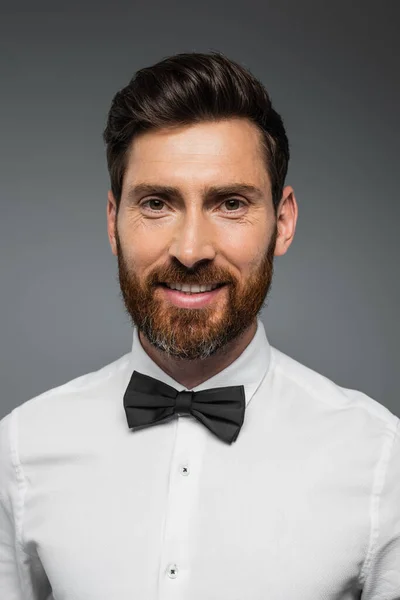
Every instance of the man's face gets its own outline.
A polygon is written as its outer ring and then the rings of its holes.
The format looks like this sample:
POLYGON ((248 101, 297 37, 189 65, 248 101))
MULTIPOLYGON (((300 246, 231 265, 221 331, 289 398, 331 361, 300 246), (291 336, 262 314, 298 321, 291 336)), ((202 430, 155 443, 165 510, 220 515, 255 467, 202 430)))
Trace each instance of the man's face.
POLYGON ((134 139, 127 162, 119 211, 115 212, 115 202, 110 191, 108 210, 109 234, 114 253, 118 258, 120 287, 126 310, 132 321, 153 346, 173 357, 189 360, 205 359, 219 351, 223 353, 225 346, 249 329, 263 307, 271 285, 277 230, 269 179, 264 161, 258 129, 247 120, 231 119, 225 121, 211 122, 147 132, 134 139), (161 282, 194 283, 202 284, 225 283, 223 287, 212 294, 209 301, 201 307, 185 307, 177 303, 161 282), (239 184, 252 186, 259 192, 237 188, 239 184), (150 187, 138 191, 137 186, 143 184, 150 187), (231 191, 216 190, 229 185, 231 191))

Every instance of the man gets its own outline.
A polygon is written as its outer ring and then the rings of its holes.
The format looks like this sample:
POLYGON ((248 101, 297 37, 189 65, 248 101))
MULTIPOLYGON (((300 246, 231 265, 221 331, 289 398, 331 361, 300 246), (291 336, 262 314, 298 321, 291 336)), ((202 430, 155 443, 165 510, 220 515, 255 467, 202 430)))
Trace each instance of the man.
POLYGON ((285 184, 289 153, 285 129, 262 84, 243 68, 219 53, 175 55, 141 71, 114 97, 104 135, 111 182, 107 208, 108 235, 113 253, 117 256, 121 295, 133 325, 133 349, 115 362, 29 400, 4 417, 0 424, 0 587, 4 600, 130 600, 135 599, 228 600, 391 600, 400 599, 400 446, 399 419, 375 400, 358 391, 343 388, 269 345, 259 314, 271 287, 274 256, 284 255, 294 238, 298 209, 293 189, 285 184))

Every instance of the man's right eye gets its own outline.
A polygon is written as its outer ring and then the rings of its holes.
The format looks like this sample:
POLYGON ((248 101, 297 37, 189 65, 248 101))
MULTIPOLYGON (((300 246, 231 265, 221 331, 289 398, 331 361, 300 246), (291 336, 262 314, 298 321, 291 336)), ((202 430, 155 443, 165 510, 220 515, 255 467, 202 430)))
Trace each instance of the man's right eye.
MULTIPOLYGON (((141 207, 146 205, 152 202, 158 203, 165 204, 164 201, 161 200, 156 198, 152 198, 145 201, 140 205, 141 207)), ((152 212, 160 212, 159 210, 155 210, 152 212)), ((151 208, 150 210, 152 210, 151 208)))

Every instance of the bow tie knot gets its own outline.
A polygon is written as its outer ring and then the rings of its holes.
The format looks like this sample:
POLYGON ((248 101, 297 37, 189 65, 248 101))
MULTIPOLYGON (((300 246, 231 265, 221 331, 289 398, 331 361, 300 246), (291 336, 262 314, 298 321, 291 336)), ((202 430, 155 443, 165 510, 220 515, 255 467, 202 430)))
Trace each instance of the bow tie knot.
POLYGON ((191 412, 192 403, 194 392, 190 391, 182 391, 178 393, 175 402, 175 413, 186 413, 190 414, 191 412))
POLYGON ((179 391, 165 383, 141 373, 134 371, 124 395, 124 407, 129 428, 135 430, 170 421, 173 416, 179 413, 190 414, 194 417, 219 438, 228 443, 234 442, 237 438, 243 423, 246 405, 245 398, 244 386, 232 386, 208 389, 196 392, 190 391, 179 391))

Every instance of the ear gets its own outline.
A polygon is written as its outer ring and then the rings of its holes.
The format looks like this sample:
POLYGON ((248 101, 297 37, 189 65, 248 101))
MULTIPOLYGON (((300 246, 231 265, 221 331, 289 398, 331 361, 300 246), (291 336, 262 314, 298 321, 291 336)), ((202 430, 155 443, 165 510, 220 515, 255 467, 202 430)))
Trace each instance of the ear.
POLYGON ((293 240, 295 232, 298 214, 298 207, 292 186, 286 186, 283 191, 282 196, 277 211, 277 225, 278 233, 276 242, 274 256, 280 256, 286 253, 293 240))
POLYGON ((107 206, 107 229, 109 241, 113 255, 117 256, 117 249, 115 236, 116 234, 117 205, 115 199, 111 190, 107 194, 108 199, 107 206))

